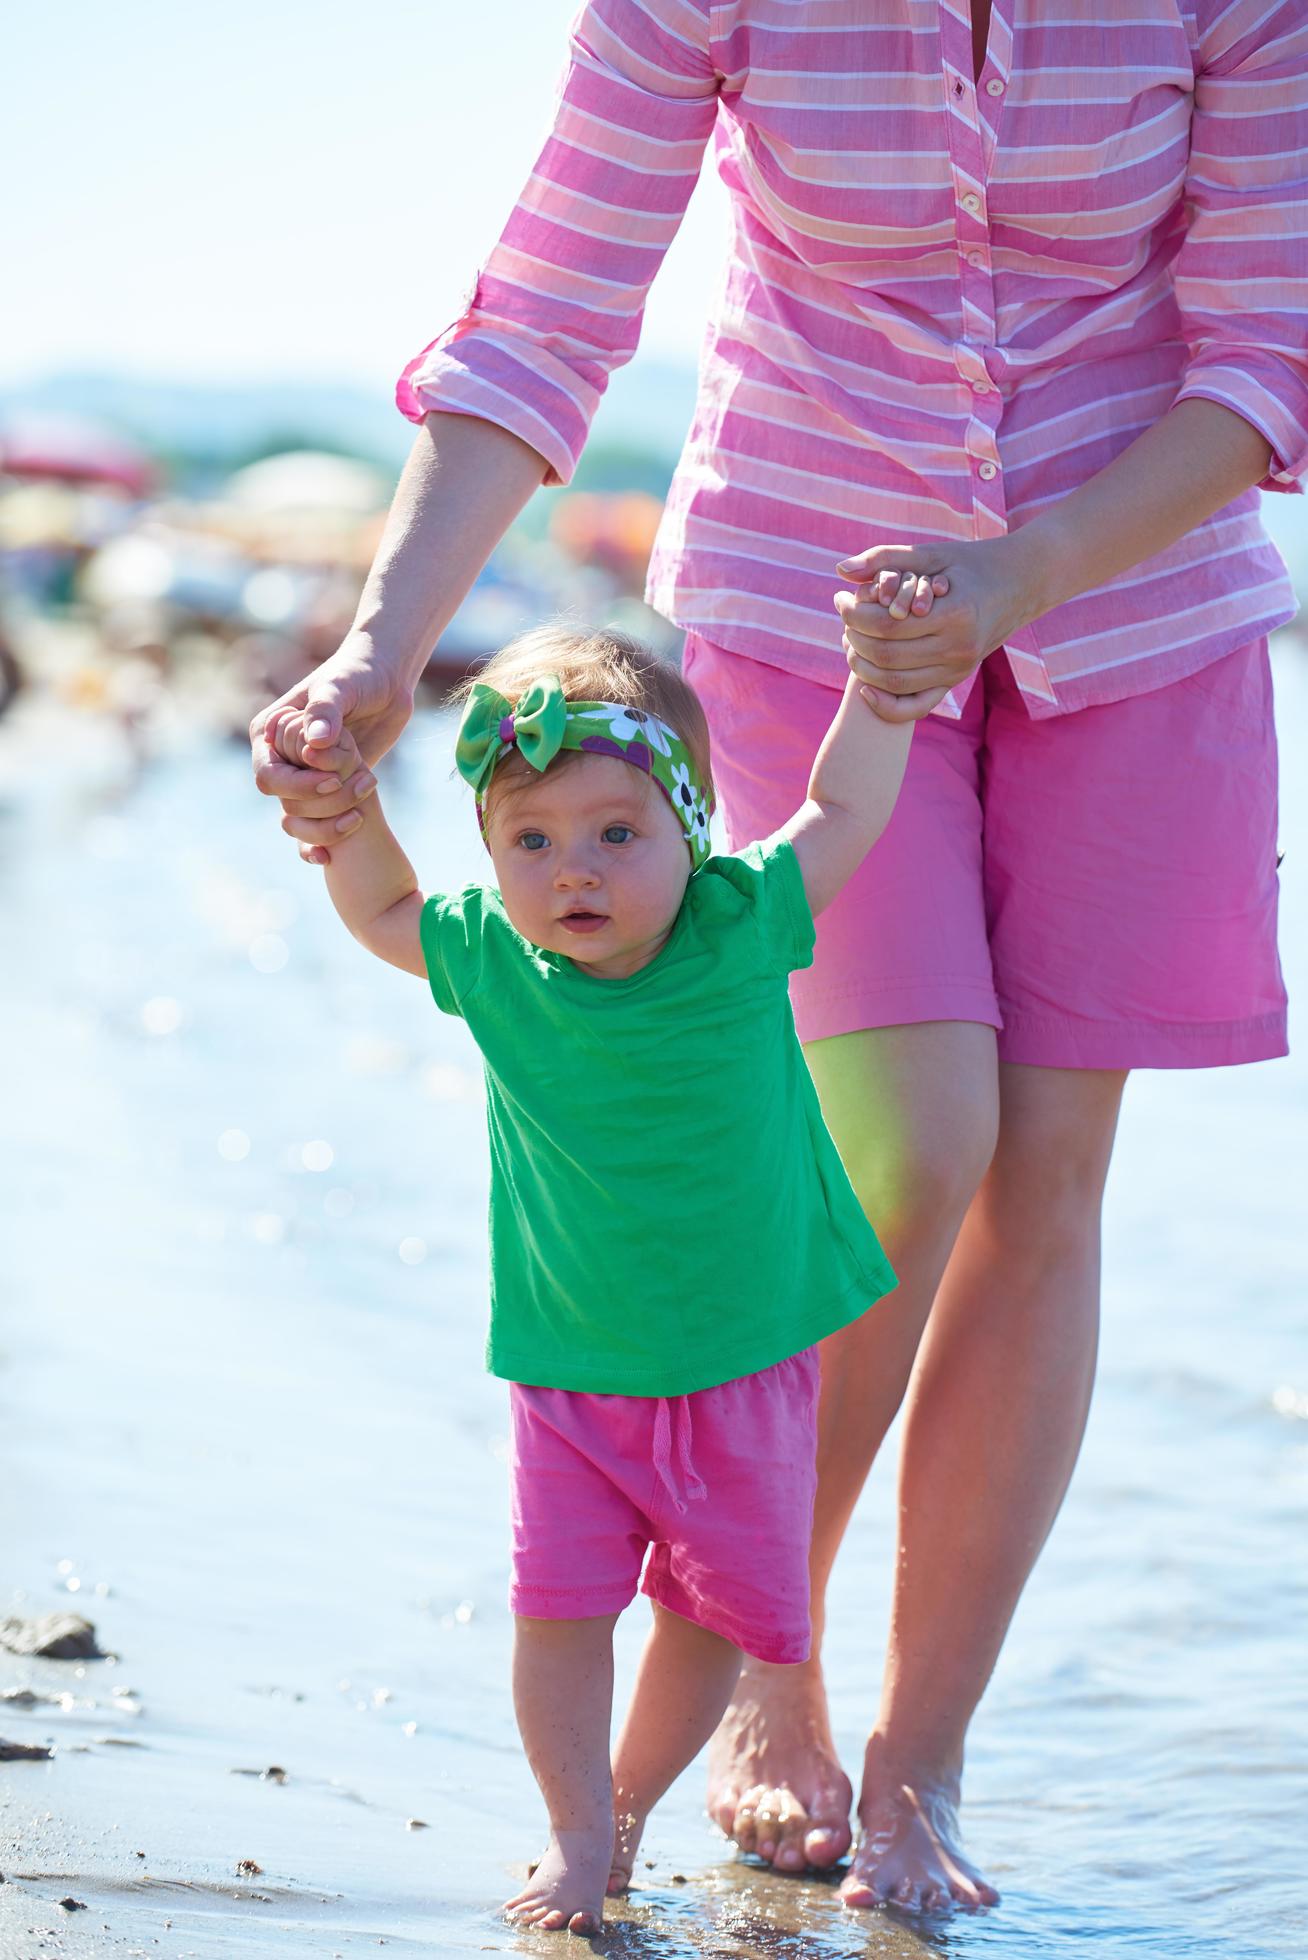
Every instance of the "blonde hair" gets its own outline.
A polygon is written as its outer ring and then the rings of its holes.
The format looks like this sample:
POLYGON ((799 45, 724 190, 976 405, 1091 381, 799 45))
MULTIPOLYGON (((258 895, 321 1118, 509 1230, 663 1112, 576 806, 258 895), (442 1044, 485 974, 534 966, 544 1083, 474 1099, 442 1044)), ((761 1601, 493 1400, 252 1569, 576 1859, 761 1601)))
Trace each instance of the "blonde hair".
MULTIPOLYGON (((647 712, 666 722, 685 743, 706 794, 711 793, 711 757, 708 725, 700 700, 679 672, 633 636, 617 628, 579 629, 553 621, 529 630, 509 642, 455 690, 454 701, 461 702, 477 682, 489 684, 514 705, 534 682, 555 674, 568 701, 605 701, 647 712)), ((492 778, 492 794, 503 777, 511 784, 516 773, 533 774, 515 752, 505 756, 492 778)), ((575 759, 578 751, 563 751, 549 767, 556 769, 575 759)))

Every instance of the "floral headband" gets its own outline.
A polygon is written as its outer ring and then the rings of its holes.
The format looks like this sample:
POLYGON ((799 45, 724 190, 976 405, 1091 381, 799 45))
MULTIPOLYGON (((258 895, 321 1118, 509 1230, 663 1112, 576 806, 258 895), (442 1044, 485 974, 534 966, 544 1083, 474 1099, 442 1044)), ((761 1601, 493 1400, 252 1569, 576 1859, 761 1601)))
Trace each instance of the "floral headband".
POLYGON ((657 782, 683 826, 696 871, 709 856, 709 819, 714 801, 699 780, 689 748, 669 725, 641 709, 608 702, 566 700, 558 676, 548 674, 528 688, 514 704, 485 682, 471 688, 456 744, 456 767, 476 792, 479 823, 485 840, 484 802, 495 768, 509 750, 514 747, 534 769, 543 772, 563 749, 598 754, 624 760, 657 782))

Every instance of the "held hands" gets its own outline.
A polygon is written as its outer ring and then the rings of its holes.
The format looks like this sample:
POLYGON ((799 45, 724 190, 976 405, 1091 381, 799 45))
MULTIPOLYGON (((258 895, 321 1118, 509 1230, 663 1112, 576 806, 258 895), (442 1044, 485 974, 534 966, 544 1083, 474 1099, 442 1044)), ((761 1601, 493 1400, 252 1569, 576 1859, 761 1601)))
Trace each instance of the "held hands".
POLYGON ((285 799, 281 829, 301 843, 300 856, 307 863, 324 866, 330 862, 330 845, 358 828, 363 820, 357 806, 376 789, 376 778, 364 765, 354 736, 343 728, 334 742, 309 741, 309 728, 319 735, 324 725, 313 710, 276 707, 266 711, 261 733, 274 768, 291 765, 285 773, 295 775, 300 793, 295 800, 285 799))
POLYGON ((834 603, 844 625, 843 643, 850 669, 865 685, 865 698, 884 721, 901 722, 923 718, 1013 632, 1047 608, 1033 590, 1031 566, 1019 532, 985 541, 879 546, 840 562, 839 573, 860 583, 857 592, 838 591, 834 603))
POLYGON ((375 785, 369 769, 393 744, 413 713, 412 688, 379 657, 368 634, 355 629, 337 651, 294 688, 255 716, 249 727, 255 782, 261 792, 279 799, 287 816, 282 828, 311 848, 300 851, 308 863, 327 863, 326 846, 336 832, 334 822, 348 814, 375 785))

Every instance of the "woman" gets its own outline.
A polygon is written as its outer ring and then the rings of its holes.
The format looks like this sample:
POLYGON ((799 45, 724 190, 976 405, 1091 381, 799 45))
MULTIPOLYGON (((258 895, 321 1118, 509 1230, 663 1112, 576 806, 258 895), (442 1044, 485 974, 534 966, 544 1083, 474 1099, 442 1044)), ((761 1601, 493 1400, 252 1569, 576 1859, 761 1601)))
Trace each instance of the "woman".
MULTIPOLYGON (((998 1897, 961 1854, 956 1816, 967 1726, 1071 1475, 1090 1397, 1097 1324, 1100 1200, 1129 1068, 1209 1066, 1284 1053, 1285 1004, 1275 946, 1275 765, 1265 636, 1294 610, 1283 567, 1258 524, 1256 487, 1291 489, 1308 459, 1308 378, 1303 323, 1307 39, 1299 0, 1140 0, 1120 27, 993 0, 886 0, 861 21, 833 0, 591 0, 577 18, 551 136, 458 321, 405 370, 399 404, 421 426, 353 632, 286 702, 313 706, 328 740, 345 720, 371 763, 403 729, 424 658, 500 536, 538 484, 567 481, 609 371, 634 351, 645 293, 678 223, 711 132, 731 202, 731 247, 703 350, 699 403, 650 570, 651 601, 687 630, 687 668, 709 710, 728 836, 759 834, 790 808, 849 658, 881 691, 884 716, 918 720, 904 796, 883 842, 822 923, 814 967, 793 990, 797 1022, 836 1142, 902 1281, 892 1300, 826 1345, 813 1573, 815 1624, 837 1548, 882 1435, 906 1395, 898 1556, 883 1690, 865 1755, 847 1903, 978 1907, 998 1897), (950 581, 925 614, 923 577, 950 581)), ((750 1671, 714 1744, 709 1807, 726 1831, 782 1871, 833 1864, 849 1847, 851 1787, 835 1757, 818 1663, 750 1671)), ((283 800, 306 855, 324 847, 370 779, 330 792, 271 753, 258 717, 252 729, 259 787, 283 800)))

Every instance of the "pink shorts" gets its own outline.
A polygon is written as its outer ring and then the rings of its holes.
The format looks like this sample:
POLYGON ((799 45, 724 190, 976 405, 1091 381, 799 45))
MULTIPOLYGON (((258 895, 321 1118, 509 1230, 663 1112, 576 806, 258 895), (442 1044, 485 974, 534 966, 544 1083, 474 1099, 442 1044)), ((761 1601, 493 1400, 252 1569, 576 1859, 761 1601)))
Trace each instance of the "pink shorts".
POLYGON ((816 1347, 761 1372, 678 1398, 627 1397, 511 1384, 511 1490, 513 1537, 511 1611, 522 1617, 573 1619, 618 1613, 641 1590, 662 1605, 766 1662, 795 1663, 808 1659, 810 1644, 808 1561, 816 1480, 815 1450, 819 1363, 816 1347))
MULTIPOLYGON (((916 724, 903 793, 885 835, 818 922, 814 964, 791 979, 796 1024, 802 1041, 889 1025, 947 1020, 982 1022, 998 1028, 1001 1061, 1069 1068, 1188 1068, 1257 1061, 1286 1053, 1286 1000, 1277 952, 1277 775, 1268 648, 1261 640, 1154 692, 1044 720, 1028 716, 1002 653, 986 661, 960 722, 933 716, 916 724)), ((703 701, 712 733, 715 779, 731 848, 773 832, 802 802, 811 760, 835 710, 835 690, 688 636, 684 671, 703 701)))

